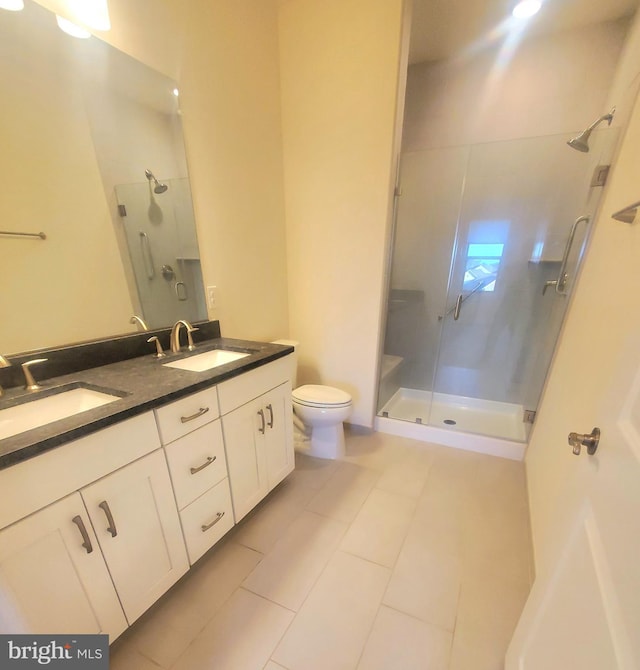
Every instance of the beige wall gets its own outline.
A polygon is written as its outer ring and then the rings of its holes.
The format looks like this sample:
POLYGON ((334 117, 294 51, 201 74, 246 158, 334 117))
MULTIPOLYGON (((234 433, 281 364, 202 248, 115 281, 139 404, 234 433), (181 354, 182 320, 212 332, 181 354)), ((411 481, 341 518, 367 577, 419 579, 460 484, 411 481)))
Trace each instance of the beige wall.
MULTIPOLYGON (((205 284, 218 286, 218 307, 209 316, 220 319, 224 336, 264 340, 288 334, 285 239, 276 0, 191 0, 187 3, 177 0, 109 0, 112 30, 100 37, 139 60, 179 80, 184 129, 205 284)), ((64 14, 64 0, 41 0, 40 4, 64 14)))
POLYGON ((218 286, 219 308, 211 315, 220 319, 223 335, 248 339, 268 340, 286 336, 288 331, 287 280, 277 28, 276 2, 261 0, 208 1, 198 0, 184 4, 188 13, 187 30, 180 82, 185 134, 205 283, 218 286))
POLYGON ((398 80, 402 11, 402 0, 284 0, 280 2, 280 49, 289 284, 290 336, 300 342, 298 383, 319 382, 344 388, 354 396, 353 423, 370 426, 374 411, 379 330, 391 185, 396 96, 398 80))

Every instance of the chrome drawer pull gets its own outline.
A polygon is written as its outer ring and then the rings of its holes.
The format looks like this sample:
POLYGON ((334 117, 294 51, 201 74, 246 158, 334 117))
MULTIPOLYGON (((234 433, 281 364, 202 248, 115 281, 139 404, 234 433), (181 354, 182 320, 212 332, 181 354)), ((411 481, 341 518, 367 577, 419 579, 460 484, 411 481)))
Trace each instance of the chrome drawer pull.
POLYGON ((266 425, 264 411, 261 409, 256 413, 260 416, 261 420, 261 427, 259 428, 259 432, 264 435, 266 430, 266 425))
POLYGON ((110 509, 107 501, 103 501, 98 505, 104 512, 107 518, 108 524, 107 531, 111 534, 112 538, 117 536, 117 529, 110 509))
POLYGON ((270 416, 270 420, 266 424, 270 427, 268 428, 273 428, 274 422, 274 416, 273 409, 271 404, 268 404, 266 408, 269 412, 270 416))
POLYGON ((217 458, 217 456, 212 457, 208 456, 206 462, 204 463, 200 466, 196 467, 191 467, 189 472, 193 475, 199 472, 214 462, 217 458))
POLYGON ((91 554, 93 550, 91 541, 82 518, 77 514, 72 520, 73 523, 77 525, 83 540, 82 545, 86 550, 87 554, 91 554))
POLYGON ((221 520, 225 513, 226 512, 218 512, 215 519, 210 523, 205 525, 201 525, 201 528, 202 532, 205 532, 211 528, 221 520))
POLYGON ((203 415, 208 412, 210 408, 208 407, 204 407, 206 408, 200 408, 199 411, 192 415, 184 417, 184 416, 180 419, 182 423, 185 423, 195 419, 203 415))

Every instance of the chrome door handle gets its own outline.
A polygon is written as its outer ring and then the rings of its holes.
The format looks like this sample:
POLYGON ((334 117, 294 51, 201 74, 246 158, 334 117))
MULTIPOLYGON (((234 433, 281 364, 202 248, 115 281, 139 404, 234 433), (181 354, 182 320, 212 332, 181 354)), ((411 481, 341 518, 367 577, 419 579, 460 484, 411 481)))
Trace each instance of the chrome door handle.
POLYGON ((581 216, 576 219, 571 228, 569 236, 566 244, 561 263, 555 288, 556 293, 560 295, 566 295, 565 289, 567 283, 568 275, 566 271, 568 260, 573 243, 577 227, 582 222, 587 223, 591 220, 589 216, 581 216))
POLYGON ((93 550, 91 541, 82 518, 79 514, 72 518, 72 523, 76 524, 79 530, 82 537, 83 541, 81 546, 85 548, 87 554, 91 554, 93 550))
POLYGON ((199 472, 210 465, 216 460, 217 456, 212 457, 208 456, 206 461, 201 465, 197 467, 191 467, 189 472, 193 475, 199 472))
POLYGON ((266 408, 269 412, 270 418, 267 424, 269 428, 273 428, 274 422, 274 416, 273 409, 271 404, 268 404, 266 408))
POLYGON ((184 416, 180 417, 181 423, 185 423, 200 417, 201 416, 208 412, 210 408, 208 407, 204 407, 206 408, 200 408, 197 412, 192 415, 188 416, 184 416))
POLYGON ((463 301, 463 295, 461 292, 457 297, 455 305, 453 312, 453 316, 454 320, 458 320, 460 315, 462 305, 463 301))
POLYGON ((201 525, 201 532, 205 532, 211 528, 220 521, 225 514, 224 510, 223 512, 218 512, 215 517, 213 521, 208 524, 205 524, 201 525))
POLYGON ((569 433, 568 440, 569 445, 572 446, 574 455, 580 455, 581 451, 581 446, 586 446, 588 454, 591 455, 595 454, 598 447, 601 433, 599 427, 594 427, 590 434, 581 434, 574 432, 569 433))
POLYGON ((110 509, 108 504, 106 500, 100 503, 99 506, 104 512, 107 518, 108 524, 107 531, 111 534, 112 538, 117 536, 117 529, 110 509))
POLYGON ((265 434, 266 428, 266 424, 264 412, 261 408, 257 413, 261 418, 261 426, 258 431, 262 434, 265 434))

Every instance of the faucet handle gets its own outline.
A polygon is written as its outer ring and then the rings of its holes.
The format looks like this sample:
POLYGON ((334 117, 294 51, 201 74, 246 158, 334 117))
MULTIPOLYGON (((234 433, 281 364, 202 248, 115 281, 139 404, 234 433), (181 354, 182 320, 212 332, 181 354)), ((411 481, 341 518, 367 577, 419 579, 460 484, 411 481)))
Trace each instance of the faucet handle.
POLYGON ((46 358, 41 358, 37 359, 34 359, 21 364, 24 373, 25 379, 25 390, 32 391, 36 391, 41 389, 41 387, 35 380, 29 368, 33 365, 45 362, 49 359, 46 358))
POLYGON ((156 352, 155 357, 157 358, 161 358, 166 357, 159 339, 157 336, 151 336, 147 341, 148 343, 155 342, 156 348, 156 352))

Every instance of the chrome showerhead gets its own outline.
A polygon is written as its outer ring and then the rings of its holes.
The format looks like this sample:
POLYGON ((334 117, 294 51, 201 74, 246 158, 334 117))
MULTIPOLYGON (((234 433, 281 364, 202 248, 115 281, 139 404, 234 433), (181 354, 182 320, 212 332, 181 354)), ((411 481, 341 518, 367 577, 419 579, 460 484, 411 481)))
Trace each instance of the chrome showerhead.
POLYGON ((150 170, 146 168, 145 173, 146 178, 151 182, 152 180, 155 185, 153 189, 155 194, 162 194, 168 190, 168 185, 159 182, 150 170))
POLYGON ((567 142, 568 145, 572 148, 585 153, 589 151, 589 146, 588 141, 593 130, 603 121, 607 121, 610 126, 615 112, 615 106, 609 113, 600 117, 586 129, 581 133, 567 142))
POLYGON ((576 137, 571 139, 567 143, 570 147, 577 150, 581 152, 588 152, 589 150, 588 140, 591 133, 591 130, 586 130, 576 137))

